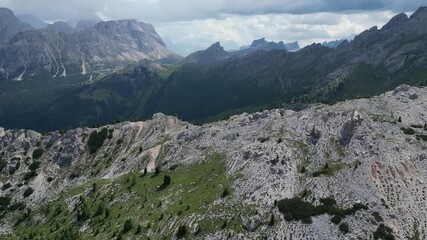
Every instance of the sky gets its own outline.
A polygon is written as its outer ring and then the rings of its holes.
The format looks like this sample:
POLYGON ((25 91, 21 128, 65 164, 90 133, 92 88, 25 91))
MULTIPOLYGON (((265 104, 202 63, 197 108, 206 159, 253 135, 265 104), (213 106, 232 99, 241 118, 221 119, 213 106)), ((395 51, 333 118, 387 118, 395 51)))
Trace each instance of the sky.
POLYGON ((45 21, 65 20, 92 19, 96 16, 104 20, 135 19, 145 22, 152 23, 169 47, 182 55, 186 55, 194 51, 204 49, 218 41, 227 49, 237 49, 241 46, 248 45, 255 39, 264 37, 268 40, 289 42, 298 41, 303 46, 316 42, 330 41, 345 38, 349 38, 373 26, 381 27, 393 16, 400 12, 411 13, 419 7, 427 4, 426 0, 264 0, 260 1, 248 0, 0 0, 0 6, 12 9, 17 14, 29 13, 45 21))

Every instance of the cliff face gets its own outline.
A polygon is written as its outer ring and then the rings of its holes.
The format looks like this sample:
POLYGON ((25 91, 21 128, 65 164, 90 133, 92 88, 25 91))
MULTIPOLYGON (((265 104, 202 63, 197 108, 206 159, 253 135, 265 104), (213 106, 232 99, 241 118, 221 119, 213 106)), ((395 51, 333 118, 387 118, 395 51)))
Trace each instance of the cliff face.
POLYGON ((8 40, 15 34, 20 31, 31 29, 30 25, 22 22, 16 17, 12 11, 6 8, 0 8, 0 46, 7 43, 8 40))
POLYGON ((368 239, 379 234, 391 234, 397 239, 407 239, 414 236, 425 239, 427 207, 426 202, 427 120, 427 89, 403 86, 374 98, 346 101, 333 106, 316 105, 299 112, 281 109, 235 116, 226 121, 200 126, 195 126, 172 117, 157 114, 147 122, 127 122, 97 128, 80 128, 63 133, 55 132, 43 135, 29 130, 0 130, 1 181, 3 186, 0 195, 10 200, 2 205, 3 223, 0 228, 2 233, 12 237, 34 235, 54 238, 69 234, 86 238, 109 238, 128 234, 153 238, 180 236, 184 227, 184 235, 194 238, 211 239, 254 239, 261 236, 274 237, 281 239, 368 239), (302 211, 309 212, 301 222, 291 210, 278 209, 285 198, 302 201, 302 211), (348 225, 348 233, 344 234, 345 227, 337 226, 335 216, 348 225), (334 199, 332 210, 326 207, 325 198, 334 199), (125 221, 132 221, 131 230, 124 231, 125 221), (310 212, 316 206, 322 210, 310 212))
MULTIPOLYGON (((132 20, 121 20, 119 21, 100 22, 91 27, 81 31, 73 29, 65 23, 58 22, 45 29, 22 31, 27 29, 23 27, 18 28, 17 22, 3 21, 0 31, 8 31, 1 36, 7 36, 7 43, 0 47, 0 59, 1 63, 0 79, 6 79, 19 81, 36 77, 43 78, 90 75, 105 75, 132 63, 145 59, 154 60, 175 60, 181 58, 167 49, 165 44, 157 33, 152 25, 132 20)), ((17 20, 11 11, 0 13, 0 17, 17 20)))

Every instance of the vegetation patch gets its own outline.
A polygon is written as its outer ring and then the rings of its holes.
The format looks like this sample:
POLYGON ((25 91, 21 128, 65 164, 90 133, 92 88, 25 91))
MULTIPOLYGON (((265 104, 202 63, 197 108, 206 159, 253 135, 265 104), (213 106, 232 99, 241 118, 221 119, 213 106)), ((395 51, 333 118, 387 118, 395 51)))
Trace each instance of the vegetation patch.
POLYGON ((416 138, 419 140, 427 141, 427 135, 416 135, 416 138))
POLYGON ((346 223, 341 223, 339 226, 339 230, 345 234, 349 232, 349 225, 346 223))
POLYGON ((319 177, 323 175, 329 176, 333 176, 335 172, 340 170, 344 168, 346 165, 347 164, 337 163, 326 163, 325 165, 316 171, 312 173, 312 176, 315 177, 319 177))
POLYGON ((377 229, 374 233, 373 235, 375 240, 379 239, 386 240, 394 240, 395 238, 393 234, 393 230, 389 227, 383 224, 380 224, 377 229))
POLYGON ((10 182, 8 182, 4 184, 1 189, 3 190, 3 191, 8 189, 12 186, 10 182))
POLYGON ((402 130, 404 134, 410 135, 414 135, 415 134, 415 130, 414 129, 409 127, 410 128, 401 127, 401 131, 402 130))
POLYGON ((24 191, 23 196, 24 198, 28 197, 35 191, 30 187, 29 187, 24 191))
POLYGON ((35 149, 32 154, 32 158, 34 159, 38 159, 43 155, 44 151, 43 149, 39 148, 37 149, 35 149))
POLYGON ((5 167, 6 169, 7 163, 7 161, 0 156, 0 173, 5 167))
POLYGON ((94 131, 90 134, 88 142, 89 149, 91 154, 95 153, 99 148, 101 148, 105 140, 108 136, 109 133, 107 128, 103 128, 102 130, 98 132, 97 130, 94 131))
POLYGON ((31 171, 35 171, 40 167, 41 163, 40 161, 34 161, 34 162, 30 164, 29 168, 31 171))
POLYGON ((378 212, 373 212, 372 215, 377 222, 383 222, 383 219, 378 212))
POLYGON ((304 201, 299 197, 293 197, 295 198, 288 199, 288 198, 278 201, 277 205, 279 210, 284 216, 285 220, 290 221, 298 221, 300 220, 305 223, 311 223, 311 217, 320 216, 318 215, 328 214, 334 217, 334 221, 340 222, 342 219, 349 215, 352 215, 356 212, 362 209, 366 210, 369 208, 362 204, 354 204, 352 208, 344 209, 339 208, 334 204, 335 200, 332 198, 325 198, 321 200, 322 205, 316 206, 309 202, 304 201))
MULTIPOLYGON (((228 196, 232 196, 232 190, 230 180, 226 173, 226 168, 223 162, 224 154, 214 153, 206 157, 203 162, 171 170, 167 168, 158 171, 157 175, 153 176, 130 173, 113 180, 95 180, 65 191, 54 201, 35 209, 19 222, 14 229, 14 237, 21 239, 31 236, 35 239, 41 238, 48 239, 72 239, 149 239, 171 239, 178 236, 178 227, 186 226, 185 238, 193 238, 197 233, 199 238, 204 235, 211 234, 224 228, 223 231, 235 231, 246 232, 239 216, 251 214, 250 207, 237 202, 231 197, 222 198, 226 188, 228 196), (200 219, 194 223, 198 225, 197 232, 188 227, 188 220, 200 219), (72 198, 74 206, 67 205, 72 198), (165 186, 160 192, 159 188, 161 185, 165 186), (77 231, 84 226, 85 230, 77 231), (40 218, 46 219, 40 222, 40 218)), ((17 214, 23 214, 27 212, 18 209, 17 214)))

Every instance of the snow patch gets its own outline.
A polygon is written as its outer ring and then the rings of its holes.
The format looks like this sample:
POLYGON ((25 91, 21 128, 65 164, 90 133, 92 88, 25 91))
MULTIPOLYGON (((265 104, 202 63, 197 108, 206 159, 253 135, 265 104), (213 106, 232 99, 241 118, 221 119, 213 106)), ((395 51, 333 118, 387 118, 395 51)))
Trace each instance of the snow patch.
POLYGON ((62 77, 66 77, 66 70, 64 66, 63 69, 63 73, 61 75, 62 77))
POLYGON ((13 81, 20 81, 24 80, 23 77, 26 72, 27 68, 26 70, 26 66, 24 70, 17 78, 13 79, 13 81))
POLYGON ((81 67, 82 69, 82 73, 80 74, 85 75, 87 74, 85 73, 87 73, 84 59, 82 56, 82 63, 81 67))

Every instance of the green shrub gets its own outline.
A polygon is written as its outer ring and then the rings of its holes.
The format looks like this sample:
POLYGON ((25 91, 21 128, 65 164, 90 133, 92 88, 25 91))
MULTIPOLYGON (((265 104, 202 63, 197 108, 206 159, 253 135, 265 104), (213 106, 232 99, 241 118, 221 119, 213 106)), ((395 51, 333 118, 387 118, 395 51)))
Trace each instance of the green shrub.
POLYGON ((5 183, 2 187, 2 189, 3 191, 10 188, 12 186, 11 183, 7 182, 9 183, 5 183))
POLYGON ((41 163, 40 161, 34 161, 34 162, 30 164, 29 168, 31 171, 35 171, 40 167, 41 163))
POLYGON ((11 200, 12 199, 8 196, 4 196, 6 197, 0 197, 0 206, 8 206, 10 204, 11 200))
POLYGON ((29 187, 24 191, 23 196, 24 198, 28 197, 35 191, 30 187, 29 187))
POLYGON ((17 171, 20 167, 21 163, 22 162, 18 161, 15 166, 15 168, 17 171))
POLYGON ((181 239, 185 237, 187 233, 187 229, 185 225, 181 225, 181 227, 180 225, 177 231, 176 236, 179 239, 181 239))
POLYGON ((69 177, 70 180, 73 180, 79 177, 79 174, 78 173, 74 173, 74 172, 70 174, 69 177))
POLYGON ((23 210, 25 209, 25 204, 21 202, 17 202, 19 203, 15 203, 9 206, 9 209, 10 211, 23 210))
POLYGON ((83 203, 79 208, 77 211, 76 218, 78 222, 83 222, 90 218, 90 216, 89 209, 85 203, 83 203))
POLYGON ((299 197, 295 197, 295 198, 279 200, 277 204, 278 208, 281 213, 285 214, 285 219, 289 221, 306 219, 316 215, 316 207, 310 203, 304 201, 300 198, 299 197))
POLYGON ((270 216, 270 219, 268 225, 269 226, 271 227, 274 226, 275 222, 275 218, 273 214, 270 216))
POLYGON ((126 219, 126 220, 123 227, 122 232, 124 234, 131 230, 133 227, 133 225, 131 219, 126 219))
POLYGON ((221 198, 225 198, 226 197, 230 194, 228 188, 225 188, 223 191, 222 195, 221 193, 221 198))
POLYGON ((146 176, 148 172, 147 168, 145 167, 142 174, 141 173, 140 178, 142 178, 146 176))
POLYGON ((380 224, 377 229, 374 233, 373 235, 375 240, 379 239, 386 240, 394 240, 395 238, 393 234, 393 230, 389 227, 384 225, 385 224, 380 224))
MULTIPOLYGON (((156 166, 155 170, 152 176, 150 177, 153 178, 157 176, 161 173, 161 169, 160 166, 156 166)), ((145 173, 145 168, 144 171, 145 173)))
POLYGON ((43 155, 44 151, 43 149, 39 148, 37 149, 35 149, 32 154, 32 158, 34 159, 38 159, 43 155))
POLYGON ((332 206, 336 204, 336 200, 334 198, 328 197, 326 198, 320 198, 319 200, 323 205, 332 206))
POLYGON ((279 161, 278 155, 275 159, 270 160, 270 162, 272 165, 276 165, 279 161))
POLYGON ((159 190, 163 190, 164 189, 169 185, 170 185, 171 181, 171 177, 169 175, 165 175, 163 179, 163 183, 162 184, 159 188, 159 190))
POLYGON ((142 228, 141 225, 138 225, 137 230, 136 228, 135 235, 141 234, 140 233, 142 232, 142 228))
POLYGON ((338 215, 336 215, 331 218, 331 222, 337 225, 342 221, 342 217, 338 215))
POLYGON ((94 214, 93 217, 95 217, 99 216, 103 214, 105 210, 105 208, 103 204, 104 203, 99 203, 97 209, 94 214))
POLYGON ((364 210, 368 210, 369 209, 368 206, 365 205, 361 203, 358 203, 354 204, 352 208, 354 212, 355 212, 362 209, 364 210))
POLYGON ((372 215, 374 217, 377 222, 383 222, 383 219, 378 212, 373 212, 372 215))
POLYGON ((349 232, 349 225, 346 223, 341 223, 339 226, 339 230, 345 234, 349 232))
POLYGON ((171 182, 171 177, 167 175, 165 175, 163 181, 163 185, 168 186, 171 182))
POLYGON ((413 128, 417 128, 422 129, 423 127, 423 125, 411 124, 413 125, 409 125, 413 128))
POLYGON ((108 132, 108 139, 112 139, 113 137, 113 133, 114 129, 109 129, 108 132))
POLYGON ((402 130, 404 134, 410 135, 414 135, 415 134, 415 130, 412 128, 407 128, 401 127, 401 131, 402 130))
POLYGON ((101 148, 106 138, 107 138, 108 132, 107 128, 103 128, 100 132, 96 131, 96 130, 91 133, 89 137, 88 144, 90 152, 90 154, 92 154, 96 152, 99 148, 101 148))
POLYGON ((7 161, 2 158, 1 156, 0 158, 0 173, 7 165, 7 161))
POLYGON ((420 140, 427 141, 427 135, 416 135, 416 138, 420 140))
POLYGON ((29 171, 31 172, 27 172, 24 176, 23 180, 26 182, 34 177, 35 177, 37 176, 37 172, 33 171, 29 171))
POLYGON ((225 229, 227 226, 227 221, 224 221, 222 227, 221 225, 221 230, 225 229))
POLYGON ((311 224, 313 222, 310 216, 309 218, 305 218, 301 220, 302 223, 307 224, 311 224))

